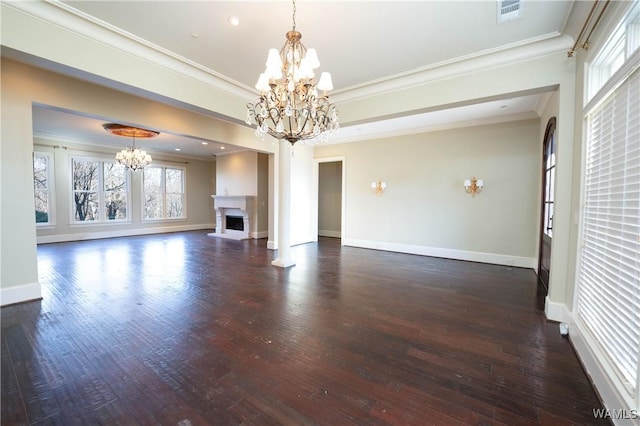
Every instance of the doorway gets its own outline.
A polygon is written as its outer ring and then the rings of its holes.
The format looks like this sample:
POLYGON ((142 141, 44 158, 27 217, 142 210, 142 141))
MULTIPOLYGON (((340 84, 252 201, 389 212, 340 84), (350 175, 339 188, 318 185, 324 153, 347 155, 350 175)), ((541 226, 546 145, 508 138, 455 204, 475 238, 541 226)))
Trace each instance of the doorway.
POLYGON ((538 268, 538 275, 539 281, 544 288, 546 294, 548 293, 550 269, 551 250, 552 246, 554 207, 554 197, 556 166, 556 118, 554 116, 548 121, 543 142, 543 151, 542 190, 541 223, 538 268))
POLYGON ((318 163, 318 221, 317 230, 318 236, 342 238, 342 161, 331 161, 318 163))

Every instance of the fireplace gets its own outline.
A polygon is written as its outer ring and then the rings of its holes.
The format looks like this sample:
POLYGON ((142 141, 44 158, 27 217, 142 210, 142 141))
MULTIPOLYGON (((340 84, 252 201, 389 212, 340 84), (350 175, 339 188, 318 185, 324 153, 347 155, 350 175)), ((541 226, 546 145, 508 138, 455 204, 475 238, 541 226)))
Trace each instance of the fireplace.
POLYGON ((226 229, 229 230, 244 231, 244 219, 242 216, 238 216, 226 215, 225 218, 226 229))
POLYGON ((216 228, 215 233, 208 234, 212 236, 240 240, 252 238, 256 238, 256 228, 254 215, 256 198, 255 196, 222 196, 212 195, 216 217, 216 228))

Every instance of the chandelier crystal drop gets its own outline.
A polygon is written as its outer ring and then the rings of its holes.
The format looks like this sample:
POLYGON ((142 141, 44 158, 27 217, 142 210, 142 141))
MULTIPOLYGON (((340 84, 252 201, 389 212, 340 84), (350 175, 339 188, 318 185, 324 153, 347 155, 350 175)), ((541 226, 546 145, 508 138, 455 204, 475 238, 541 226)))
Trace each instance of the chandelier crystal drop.
POLYGON ((150 164, 152 160, 151 156, 147 154, 145 150, 135 147, 135 137, 134 140, 134 145, 126 148, 117 153, 115 157, 119 164, 121 164, 133 171, 137 171, 142 169, 150 164))
POLYGON ((314 70, 320 65, 315 49, 306 49, 301 42, 302 34, 296 30, 295 14, 297 9, 293 0, 293 29, 286 33, 286 41, 281 50, 269 49, 265 72, 261 74, 255 87, 261 92, 255 103, 247 103, 246 124, 256 126, 256 136, 263 138, 267 133, 277 139, 288 140, 292 145, 301 140, 313 140, 326 141, 339 127, 337 109, 329 100, 328 91, 332 90, 333 86, 330 73, 324 72, 320 75, 320 79, 316 82, 314 70))

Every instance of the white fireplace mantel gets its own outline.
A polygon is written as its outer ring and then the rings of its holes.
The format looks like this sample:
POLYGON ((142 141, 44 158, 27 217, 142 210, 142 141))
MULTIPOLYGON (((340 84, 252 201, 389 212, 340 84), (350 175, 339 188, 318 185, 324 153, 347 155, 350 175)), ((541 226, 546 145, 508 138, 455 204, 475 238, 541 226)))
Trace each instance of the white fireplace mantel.
POLYGON ((253 222, 253 214, 255 207, 256 197, 245 195, 232 196, 226 195, 222 196, 216 195, 211 195, 214 201, 214 209, 216 213, 216 228, 215 232, 208 235, 239 240, 252 238, 250 237, 255 231, 255 225, 253 222), (243 230, 227 229, 226 220, 227 216, 241 216, 243 219, 243 230))

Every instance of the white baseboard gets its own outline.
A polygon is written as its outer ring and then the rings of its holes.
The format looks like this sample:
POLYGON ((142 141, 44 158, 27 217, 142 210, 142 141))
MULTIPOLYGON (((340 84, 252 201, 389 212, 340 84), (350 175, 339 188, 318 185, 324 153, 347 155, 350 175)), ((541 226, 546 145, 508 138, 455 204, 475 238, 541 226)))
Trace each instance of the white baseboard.
POLYGON ((146 235, 162 233, 201 230, 213 228, 211 224, 197 224, 195 225, 174 225, 131 229, 131 228, 106 231, 95 231, 87 230, 86 232, 65 234, 38 236, 37 241, 38 244, 88 240, 129 236, 146 235))
POLYGON ((329 237, 337 238, 341 238, 341 231, 325 230, 320 230, 319 228, 318 232, 318 236, 329 237))
POLYGON ((413 254, 436 257, 478 262, 518 267, 534 269, 537 263, 537 259, 526 257, 505 255, 492 253, 476 252, 452 249, 412 245, 365 240, 347 238, 343 238, 342 245, 364 248, 381 250, 413 254))
POLYGON ((27 284, 0 288, 0 306, 4 306, 24 302, 42 299, 41 286, 39 282, 27 284))
POLYGON ((269 240, 267 242, 267 249, 272 250, 277 250, 277 243, 275 241, 269 240))
POLYGON ((251 238, 256 239, 268 238, 268 231, 260 231, 256 232, 253 232, 249 235, 251 235, 251 238))
POLYGON ((603 408, 607 410, 607 416, 615 426, 640 426, 640 402, 633 402, 633 396, 629 395, 620 382, 614 382, 618 376, 607 366, 606 357, 598 348, 580 324, 574 314, 565 309, 564 317, 569 326, 569 338, 587 374, 594 385, 604 407, 592 407, 596 409, 603 408))
POLYGON ((545 298, 545 314, 548 320, 560 322, 568 322, 568 313, 567 306, 563 303, 555 302, 550 299, 548 295, 545 298))

